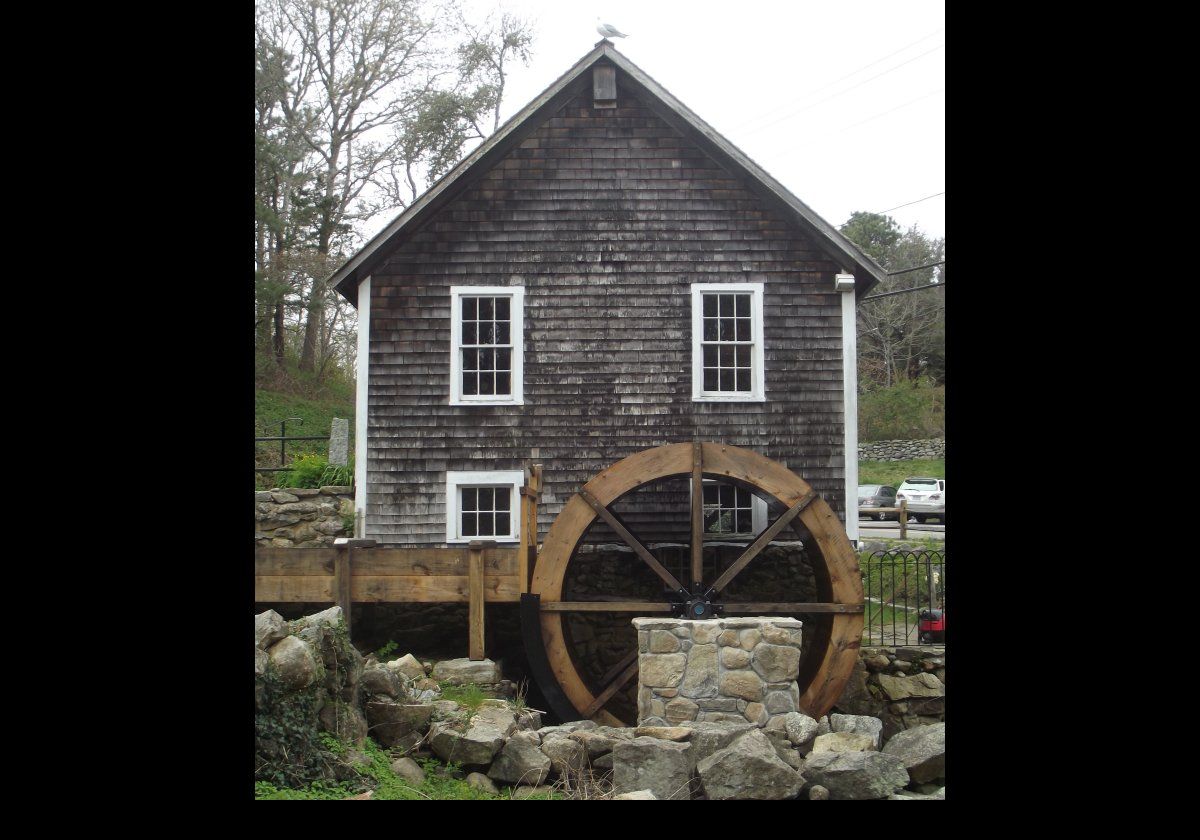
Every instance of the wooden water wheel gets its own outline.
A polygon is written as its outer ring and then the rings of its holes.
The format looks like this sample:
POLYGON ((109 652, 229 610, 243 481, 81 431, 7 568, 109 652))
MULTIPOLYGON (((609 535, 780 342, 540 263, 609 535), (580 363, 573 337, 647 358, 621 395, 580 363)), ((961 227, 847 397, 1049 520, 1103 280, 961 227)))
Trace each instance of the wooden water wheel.
POLYGON ((545 538, 537 559, 530 595, 522 597, 527 644, 538 635, 546 656, 536 657, 557 685, 544 685, 551 680, 539 678, 543 691, 561 717, 587 717, 608 725, 631 725, 605 708, 619 691, 626 690, 637 673, 637 645, 600 676, 579 665, 565 621, 573 613, 606 613, 630 620, 638 615, 683 614, 706 618, 705 604, 721 603, 725 614, 803 614, 808 650, 800 666, 800 709, 814 718, 826 714, 840 695, 856 662, 863 626, 863 590, 856 554, 834 512, 806 482, 782 465, 752 451, 723 444, 698 442, 662 446, 632 454, 593 477, 567 502, 545 538), (690 477, 690 558, 683 579, 670 571, 627 526, 613 506, 637 490, 663 481, 690 477), (602 522, 632 550, 635 568, 644 564, 663 585, 640 600, 597 599, 563 600, 564 580, 589 529, 602 522), (706 478, 740 487, 782 505, 784 511, 746 546, 734 562, 705 581, 703 483, 706 478), (778 600, 730 602, 721 593, 789 525, 807 542, 818 600, 789 600, 790 592, 778 592, 778 600))

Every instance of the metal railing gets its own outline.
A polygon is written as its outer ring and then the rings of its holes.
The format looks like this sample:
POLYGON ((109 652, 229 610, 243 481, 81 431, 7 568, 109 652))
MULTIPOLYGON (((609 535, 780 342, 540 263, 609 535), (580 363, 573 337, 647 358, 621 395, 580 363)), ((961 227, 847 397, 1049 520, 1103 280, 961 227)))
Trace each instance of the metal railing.
POLYGON ((864 622, 864 643, 870 645, 901 645, 944 644, 944 633, 921 633, 921 612, 928 610, 945 610, 946 562, 944 550, 919 549, 915 550, 894 549, 874 552, 861 563, 865 603, 864 622))
POLYGON ((286 424, 291 421, 303 425, 303 418, 295 417, 290 417, 279 421, 280 431, 279 436, 271 436, 255 437, 255 443, 279 441, 280 447, 280 467, 256 467, 255 472, 278 472, 289 471, 293 468, 287 465, 286 456, 286 447, 288 442, 299 441, 329 441, 329 435, 309 436, 286 436, 286 424))

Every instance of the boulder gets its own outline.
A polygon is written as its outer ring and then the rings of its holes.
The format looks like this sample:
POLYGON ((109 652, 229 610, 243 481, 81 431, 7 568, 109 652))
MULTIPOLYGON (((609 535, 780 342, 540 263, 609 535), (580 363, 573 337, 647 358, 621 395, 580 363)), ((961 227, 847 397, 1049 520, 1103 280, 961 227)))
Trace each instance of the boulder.
POLYGON ((552 765, 551 759, 539 749, 539 737, 534 733, 519 732, 510 737, 495 757, 488 772, 489 777, 500 782, 510 784, 540 785, 548 778, 552 765))
POLYGON ((656 800, 658 799, 651 790, 647 789, 620 794, 613 797, 613 800, 656 800))
POLYGON ((415 787, 424 783, 426 775, 422 767, 414 760, 408 757, 402 757, 392 762, 390 766, 392 771, 398 776, 415 787))
POLYGON ((301 690, 312 684, 318 676, 318 664, 316 656, 311 648, 296 636, 287 636, 278 642, 268 651, 271 663, 285 687, 292 690, 301 690))
POLYGON ((254 672, 256 677, 260 677, 265 675, 266 668, 270 660, 270 658, 266 651, 258 647, 255 647, 255 653, 254 672))
POLYGON ((693 732, 691 728, 683 726, 672 727, 662 726, 640 726, 635 729, 635 737, 643 736, 662 739, 679 742, 688 740, 693 732))
POLYGON ((570 733, 567 737, 583 745, 587 753, 589 759, 594 759, 611 752, 615 745, 617 738, 607 733, 597 731, 581 730, 570 733))
POLYGON ((462 727, 462 723, 446 721, 436 721, 430 728, 430 746, 433 752, 445 761, 477 766, 489 764, 511 734, 517 731, 515 715, 510 710, 489 706, 482 706, 469 720, 461 732, 456 726, 462 727))
POLYGON ((755 728, 739 737, 728 746, 700 761, 697 768, 701 784, 710 800, 782 800, 795 798, 804 784, 804 778, 779 758, 774 747, 765 734, 755 728))
POLYGON ((871 737, 873 746, 872 748, 878 750, 882 745, 882 739, 883 721, 876 717, 861 715, 854 715, 832 714, 830 718, 830 725, 833 733, 844 732, 862 734, 871 737))
POLYGON ((751 724, 746 722, 734 723, 721 723, 705 721, 686 724, 693 731, 689 741, 692 746, 692 760, 698 763, 719 750, 726 747, 739 737, 755 727, 751 724))
POLYGON ((421 663, 411 654, 407 654, 402 657, 387 663, 386 666, 389 670, 397 671, 410 680, 419 680, 425 678, 425 672, 421 663))
POLYGON ((878 677, 880 687, 890 700, 901 700, 912 697, 941 697, 945 695, 945 686, 933 673, 923 673, 908 677, 898 677, 880 673, 878 677))
POLYGON ((790 742, 804 753, 811 749, 811 744, 817 736, 820 728, 818 721, 802 713, 795 712, 784 715, 784 729, 790 742))
POLYGON ((870 735, 851 732, 832 732, 818 737, 813 741, 812 754, 827 752, 861 752, 875 749, 873 740, 870 735))
POLYGON ((498 795, 499 791, 495 784, 484 774, 477 772, 472 772, 467 775, 465 782, 468 786, 474 789, 491 794, 498 795))
POLYGON ((584 720, 574 721, 563 724, 551 726, 545 726, 538 729, 537 734, 543 739, 548 736, 560 733, 564 735, 581 730, 595 730, 600 726, 591 720, 583 719, 584 720))
POLYGON ((750 701, 761 701, 763 697, 763 683, 756 673, 749 671, 727 671, 721 679, 720 684, 720 691, 722 695, 737 697, 750 701))
POLYGON ((530 709, 520 709, 516 711, 518 728, 523 731, 536 731, 542 727, 542 718, 540 712, 530 709))
POLYGON ((412 733, 423 734, 429 730, 434 709, 430 704, 404 704, 382 696, 375 696, 364 705, 370 734, 385 747, 391 747, 399 745, 404 737, 412 733))
POLYGON ((497 683, 501 678, 500 670, 497 664, 489 659, 475 661, 465 658, 440 661, 434 666, 432 676, 437 681, 452 684, 463 685, 467 684, 486 685, 497 683))
POLYGON ((533 798, 542 799, 552 799, 556 789, 552 786, 539 786, 524 786, 513 789, 511 797, 514 800, 524 800, 533 798))
POLYGON ((330 628, 336 628, 343 620, 343 613, 340 606, 336 606, 298 619, 293 623, 293 631, 298 632, 309 627, 325 625, 330 628))
POLYGON ((648 789, 659 799, 690 800, 693 763, 690 756, 690 745, 651 737, 640 736, 628 741, 619 741, 612 751, 614 792, 618 794, 648 789))
POLYGON ((336 700, 327 703, 319 710, 318 719, 322 728, 344 742, 362 746, 368 732, 368 723, 361 710, 355 705, 336 700))
POLYGON ((379 666, 364 668, 360 682, 362 690, 369 695, 382 695, 392 698, 404 698, 406 694, 404 685, 400 677, 392 670, 379 666))
POLYGON ((567 778, 578 777, 588 765, 588 754, 585 746, 567 735, 560 734, 543 739, 539 749, 551 762, 551 768, 553 775, 557 778, 567 778))
POLYGON ((945 723, 938 723, 932 725, 920 726, 900 732, 891 738, 883 749, 883 753, 898 758, 907 770, 912 782, 926 783, 945 777, 945 723))
POLYGON ((265 650, 289 635, 287 624, 281 616, 274 610, 268 610, 255 616, 255 646, 265 650))
POLYGON ((670 654, 640 654, 639 659, 639 680, 642 685, 653 687, 673 688, 680 685, 684 675, 684 667, 688 658, 686 654, 680 653, 670 654))
POLYGON ((828 788, 832 799, 839 800, 861 800, 884 799, 893 793, 904 788, 909 783, 909 776, 901 761, 894 756, 872 751, 868 752, 826 752, 810 754, 805 762, 802 773, 809 782, 828 788))

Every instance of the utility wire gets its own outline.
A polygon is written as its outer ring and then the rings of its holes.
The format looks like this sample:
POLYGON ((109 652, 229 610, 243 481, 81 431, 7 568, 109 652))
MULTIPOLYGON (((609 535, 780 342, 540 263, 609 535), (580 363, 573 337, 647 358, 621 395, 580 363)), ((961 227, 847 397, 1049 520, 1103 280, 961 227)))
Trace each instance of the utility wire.
POLYGON ((880 73, 866 79, 848 88, 816 102, 787 113, 774 121, 765 124, 755 129, 745 132, 746 135, 753 135, 772 127, 782 122, 793 118, 801 113, 856 89, 867 83, 890 73, 908 64, 945 46, 942 44, 880 73))
POLYGON ((916 287, 888 292, 872 295, 862 298, 860 302, 906 293, 933 288, 941 288, 946 285, 946 281, 942 281, 938 283, 932 283, 916 287))
MULTIPOLYGON (((925 197, 874 213, 871 215, 881 215, 888 212, 915 204, 940 196, 945 195, 944 191, 925 197)), ((851 221, 851 218, 838 225, 838 228, 843 227, 851 221)))
MULTIPOLYGON (((837 84, 906 50, 926 40, 943 31, 944 27, 939 27, 937 30, 897 50, 855 70, 827 84, 808 92, 805 96, 810 96, 823 91, 837 84)), ((764 119, 774 116, 774 110, 760 114, 745 121, 745 125, 751 125, 764 119)))
POLYGON ((941 261, 921 266, 910 268, 894 272, 887 272, 888 276, 893 276, 912 272, 937 266, 944 265, 946 261, 941 261))

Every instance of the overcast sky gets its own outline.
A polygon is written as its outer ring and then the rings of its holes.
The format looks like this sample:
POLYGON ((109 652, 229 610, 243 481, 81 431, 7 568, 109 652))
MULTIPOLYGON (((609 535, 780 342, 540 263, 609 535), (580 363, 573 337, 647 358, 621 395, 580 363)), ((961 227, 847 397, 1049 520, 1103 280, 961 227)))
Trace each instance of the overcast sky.
MULTIPOLYGON (((618 49, 829 222, 839 226, 854 210, 887 211, 904 229, 916 223, 928 236, 945 236, 945 194, 895 210, 888 209, 945 191, 945 10, 940 0, 604 0, 504 0, 503 8, 534 20, 537 34, 531 66, 513 66, 500 119, 508 119, 553 82, 601 39, 595 28, 597 15, 630 36, 612 39, 618 49)), ((479 18, 498 5, 496 0, 464 0, 479 18)))

